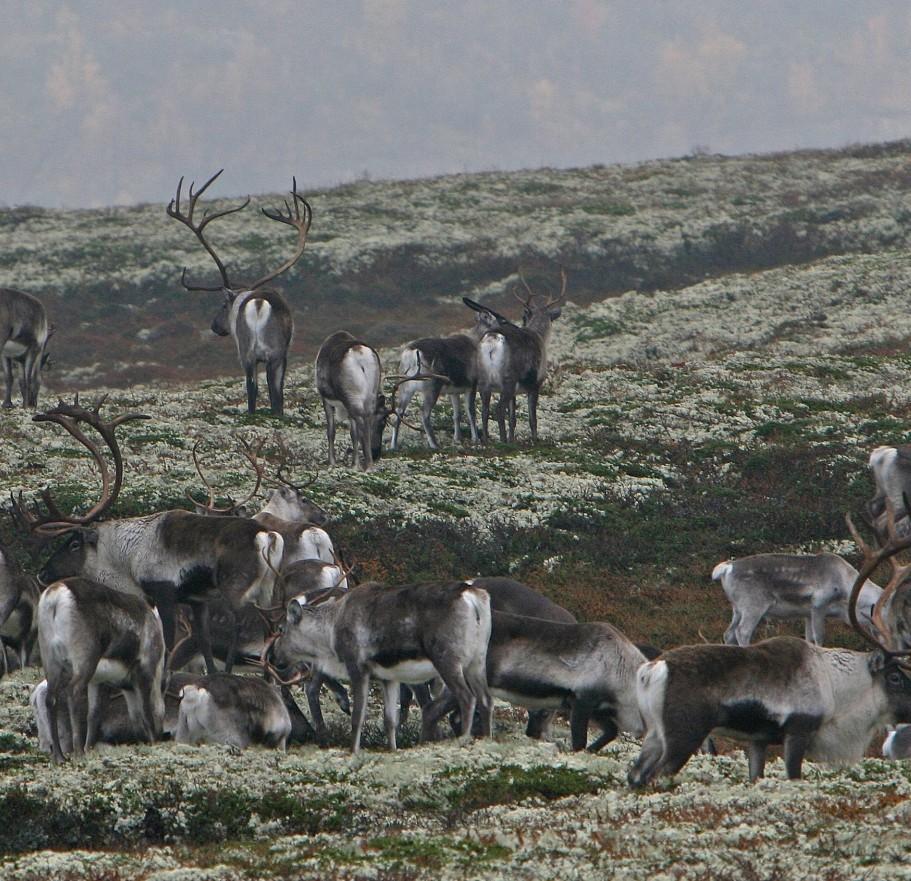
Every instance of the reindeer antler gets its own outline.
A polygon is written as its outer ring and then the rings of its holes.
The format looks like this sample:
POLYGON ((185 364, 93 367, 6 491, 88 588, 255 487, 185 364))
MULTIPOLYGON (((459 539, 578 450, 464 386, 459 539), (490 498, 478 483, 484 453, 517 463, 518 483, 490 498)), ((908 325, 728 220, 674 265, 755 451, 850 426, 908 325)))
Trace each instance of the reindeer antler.
POLYGON ((90 452, 99 470, 102 481, 101 498, 82 516, 65 515, 54 499, 48 487, 38 492, 48 512, 43 515, 36 504, 30 510, 23 501, 21 491, 17 499, 11 497, 17 520, 34 534, 46 537, 55 537, 101 518, 116 501, 123 482, 123 460, 116 436, 116 428, 129 421, 151 419, 147 414, 131 413, 122 414, 107 422, 101 419, 100 410, 108 396, 99 398, 91 409, 81 406, 77 393, 72 404, 60 400, 54 409, 33 416, 33 422, 52 422, 61 426, 90 452), (109 467, 97 444, 89 439, 80 427, 80 423, 90 426, 98 433, 110 451, 114 466, 113 478, 109 467))
POLYGON ((287 468, 293 467, 294 463, 286 442, 284 438, 280 433, 276 431, 274 437, 275 444, 279 454, 279 462, 273 480, 278 483, 288 487, 300 494, 317 480, 319 476, 319 469, 314 469, 313 475, 303 484, 296 484, 284 476, 283 471, 287 468))
POLYGON ((848 611, 851 625, 865 640, 881 650, 889 657, 907 656, 911 650, 894 650, 891 630, 883 619, 883 611, 895 592, 911 571, 911 565, 901 565, 894 559, 895 555, 911 546, 911 533, 899 538, 896 529, 894 507, 888 499, 886 503, 887 523, 887 541, 875 550, 863 540, 848 513, 845 517, 851 535, 864 557, 864 561, 855 580, 849 600, 848 611), (871 616, 875 627, 885 643, 862 627, 857 617, 857 603, 864 584, 876 568, 887 558, 892 563, 893 575, 875 605, 871 616))
POLYGON ((185 289, 195 291, 220 291, 224 289, 232 289, 225 266, 203 234, 205 227, 214 220, 243 210, 250 202, 249 196, 241 205, 215 212, 205 211, 201 220, 196 224, 193 216, 198 200, 213 182, 223 173, 224 169, 220 169, 205 182, 199 190, 194 193, 195 180, 189 186, 189 204, 185 214, 181 209, 181 193, 184 177, 179 180, 175 197, 168 204, 166 212, 169 216, 181 222, 191 230, 215 263, 222 280, 222 285, 214 287, 191 285, 186 281, 186 266, 182 271, 181 282, 185 289))
POLYGON ((204 503, 197 500, 189 490, 185 490, 185 495, 197 508, 210 515, 216 515, 229 516, 234 514, 255 496, 261 485, 264 475, 265 466, 259 462, 260 455, 266 439, 262 439, 255 446, 245 438, 239 435, 235 435, 235 439, 239 445, 243 454, 256 477, 255 485, 245 498, 226 507, 218 507, 214 504, 216 492, 203 472, 199 459, 199 448, 203 441, 199 439, 195 442, 191 452, 196 471, 208 491, 208 502, 204 503))

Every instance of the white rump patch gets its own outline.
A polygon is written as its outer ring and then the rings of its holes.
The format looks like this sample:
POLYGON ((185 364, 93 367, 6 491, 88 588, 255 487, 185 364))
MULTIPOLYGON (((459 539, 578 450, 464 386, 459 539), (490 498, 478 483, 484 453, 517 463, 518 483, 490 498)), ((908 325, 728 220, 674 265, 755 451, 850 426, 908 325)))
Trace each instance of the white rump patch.
POLYGON ((259 298, 251 297, 244 304, 242 312, 245 323, 253 335, 257 337, 261 334, 272 316, 272 306, 268 301, 259 298))
POLYGON ((713 580, 722 580, 732 567, 732 561, 722 561, 714 567, 711 576, 713 580))

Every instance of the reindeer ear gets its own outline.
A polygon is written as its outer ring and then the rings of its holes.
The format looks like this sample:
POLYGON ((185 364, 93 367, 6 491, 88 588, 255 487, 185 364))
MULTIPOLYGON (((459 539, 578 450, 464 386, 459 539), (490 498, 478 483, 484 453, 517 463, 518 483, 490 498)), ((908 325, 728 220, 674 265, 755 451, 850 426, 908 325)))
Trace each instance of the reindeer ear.
POLYGON ((292 599, 288 604, 286 611, 286 615, 288 622, 292 625, 296 625, 302 620, 303 610, 301 604, 297 599, 292 599))
POLYGON ((98 542, 98 533, 97 529, 91 528, 80 528, 75 530, 81 538, 84 544, 96 547, 98 542))
POLYGON ((883 671, 886 666, 886 656, 881 650, 877 649, 870 653, 868 660, 868 665, 870 673, 875 675, 883 671))

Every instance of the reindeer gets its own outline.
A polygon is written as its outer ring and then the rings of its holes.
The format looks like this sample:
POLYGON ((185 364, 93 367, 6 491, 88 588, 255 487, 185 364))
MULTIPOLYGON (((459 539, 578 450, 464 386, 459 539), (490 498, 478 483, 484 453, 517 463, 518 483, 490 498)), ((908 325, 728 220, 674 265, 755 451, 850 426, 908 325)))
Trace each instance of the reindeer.
POLYGON ((159 614, 146 601, 84 578, 68 578, 53 583, 42 593, 38 606, 38 639, 48 684, 46 702, 54 762, 60 762, 64 759, 56 718, 62 701, 69 715, 73 753, 79 756, 97 742, 99 726, 98 687, 103 682, 123 688, 131 720, 146 742, 152 742, 160 736, 164 714, 162 683, 164 664, 164 642, 159 614))
POLYGON ((233 285, 230 280, 224 264, 204 235, 205 227, 214 220, 243 210, 249 203, 249 197, 242 205, 214 212, 206 212, 198 222, 194 221, 194 212, 199 198, 222 173, 223 169, 215 174, 194 194, 194 184, 190 184, 187 211, 181 210, 181 193, 184 177, 180 178, 175 197, 166 208, 167 214, 190 229, 216 264, 223 284, 216 286, 191 285, 187 282, 185 266, 181 276, 181 283, 187 291, 223 292, 223 304, 212 322, 211 330, 219 336, 230 336, 234 339, 241 364, 245 371, 248 413, 255 413, 258 392, 257 369, 259 363, 265 363, 271 410, 274 415, 283 416, 283 387, 287 363, 287 355, 293 333, 293 320, 287 301, 276 291, 262 287, 292 267, 302 257, 312 220, 312 210, 309 204, 297 191, 294 177, 290 203, 285 200, 285 211, 262 209, 262 213, 271 220, 288 225, 297 230, 297 241, 294 253, 275 270, 249 284, 233 285))
MULTIPOLYGON (((790 779, 799 778, 804 757, 825 762, 859 762, 875 733, 890 723, 911 722, 911 676, 902 659, 910 650, 895 651, 891 634, 884 632, 879 611, 899 582, 894 577, 878 601, 872 619, 879 635, 861 625, 856 606, 868 578, 881 562, 911 545, 911 536, 897 537, 891 509, 888 541, 875 553, 857 536, 865 560, 853 583, 848 606, 850 624, 874 650, 866 652, 821 647, 792 637, 776 637, 751 646, 711 645, 684 646, 667 652, 638 669, 637 696, 647 730, 640 755, 630 769, 627 779, 632 787, 643 787, 659 774, 676 775, 712 730, 748 742, 750 781, 763 776, 768 745, 783 743, 786 774, 790 779)), ((847 517, 853 535, 857 532, 847 517)))
MULTIPOLYGON (((646 658, 620 631, 606 623, 572 623, 542 619, 493 610, 491 616, 491 634, 487 652, 486 676, 490 695, 530 710, 569 710, 572 750, 582 750, 587 746, 589 721, 597 721, 603 733, 592 747, 596 750, 613 740, 621 729, 639 737, 643 729, 636 697, 636 671, 646 658)), ((445 693, 425 711, 426 724, 432 726, 441 715, 452 710, 451 696, 445 693)))
POLYGON ((522 278, 528 296, 524 298, 513 292, 516 297, 523 305, 523 327, 506 324, 486 332, 478 344, 478 383, 482 404, 482 432, 485 442, 489 439, 488 426, 491 394, 495 391, 500 392, 496 413, 501 443, 507 442, 506 421, 507 412, 509 417, 508 442, 513 443, 515 439, 517 389, 527 395, 532 443, 537 441, 537 403, 541 387, 547 374, 547 350, 552 322, 560 316, 562 310, 556 305, 565 298, 566 274, 561 268, 562 289, 558 297, 545 299, 533 294, 522 278))
POLYGON ((174 737, 177 742, 186 744, 215 743, 245 749, 253 743, 285 751, 292 728, 291 719, 278 689, 261 679, 221 673, 200 678, 195 682, 180 688, 179 718, 174 737))
POLYGON ((389 413, 385 403, 385 397, 380 392, 382 374, 379 356, 374 349, 343 330, 330 335, 322 344, 316 357, 316 386, 322 400, 327 422, 328 458, 330 467, 336 465, 335 448, 336 418, 348 416, 354 465, 360 460, 363 470, 369 470, 381 454, 383 429, 389 413))
POLYGON ((911 494, 911 444, 897 446, 880 446, 872 451, 869 458, 869 467, 873 473, 876 491, 875 497, 868 503, 868 510, 873 522, 873 529, 879 539, 883 541, 887 530, 886 502, 891 503, 900 532, 909 530, 908 518, 911 512, 908 499, 911 494))
MULTIPOLYGON (((65 516, 47 488, 40 493, 48 513, 28 509, 20 497, 15 506, 18 518, 36 534, 45 538, 66 537, 37 575, 41 585, 80 574, 123 592, 151 598, 161 615, 166 645, 170 650, 174 642, 177 603, 190 604, 195 627, 209 672, 216 673, 209 631, 209 600, 221 596, 233 614, 248 603, 271 604, 274 568, 279 565, 284 546, 281 536, 246 518, 208 517, 181 510, 171 510, 150 515, 95 523, 112 507, 123 481, 123 460, 115 435, 116 427, 128 421, 147 417, 142 414, 124 414, 104 423, 98 415, 103 399, 90 411, 78 404, 78 398, 72 405, 61 402, 52 410, 34 417, 35 421, 58 423, 89 450, 102 477, 101 499, 82 516, 65 516), (90 425, 104 440, 113 457, 114 477, 100 449, 83 433, 81 425, 90 425)), ((229 672, 233 661, 233 650, 226 661, 229 672)))
POLYGON ((431 414, 441 393, 445 390, 450 399, 453 413, 453 443, 457 446, 461 443, 460 406, 462 395, 467 396, 467 412, 472 442, 477 443, 479 439, 477 428, 475 403, 478 379, 477 351, 479 341, 489 329, 511 323, 492 310, 463 297, 466 305, 475 310, 475 324, 470 330, 442 337, 421 338, 406 344, 401 353, 399 372, 405 379, 401 384, 401 396, 394 408, 395 416, 390 448, 394 451, 398 449, 400 427, 412 397, 419 391, 422 397, 421 422, 430 449, 440 449, 431 424, 431 414), (426 371, 434 375, 422 380, 418 377, 426 371))
POLYGON ((3 363, 5 382, 4 408, 12 408, 13 361, 21 362, 22 372, 20 387, 24 407, 37 407, 40 386, 41 370, 46 361, 46 344, 52 332, 49 326, 45 308, 38 299, 26 293, 11 289, 0 289, 0 359, 3 363))
MULTIPOLYGON (((373 583, 359 585, 339 597, 316 606, 293 599, 288 603, 284 628, 263 659, 276 676, 308 664, 314 672, 351 681, 354 700, 352 719, 352 752, 359 752, 371 675, 383 683, 386 736, 390 749, 395 749, 398 718, 399 683, 421 684, 438 675, 458 699, 462 722, 462 740, 469 738, 475 706, 481 706, 483 733, 489 734, 492 708, 484 673, 486 650, 490 634, 490 602, 486 592, 462 582, 435 582, 391 587, 373 583)), ((423 738, 432 733, 424 719, 423 738)))
MULTIPOLYGON (((828 552, 814 555, 782 554, 761 554, 719 563, 712 572, 712 579, 720 581, 725 594, 733 607, 733 618, 723 637, 726 644, 749 645, 757 627, 764 618, 788 619, 801 618, 805 619, 805 639, 818 645, 823 645, 826 618, 837 618, 848 623, 847 603, 857 574, 856 569, 839 556, 828 552)), ((872 582, 867 582, 861 591, 858 613, 865 627, 870 627, 872 609, 882 594, 882 589, 872 582)))
POLYGON ((25 668, 37 638, 37 608, 39 592, 36 580, 32 577, 24 574, 13 556, 0 545, 0 650, 2 650, 2 667, 0 678, 9 672, 5 647, 9 646, 16 652, 20 668, 25 668))

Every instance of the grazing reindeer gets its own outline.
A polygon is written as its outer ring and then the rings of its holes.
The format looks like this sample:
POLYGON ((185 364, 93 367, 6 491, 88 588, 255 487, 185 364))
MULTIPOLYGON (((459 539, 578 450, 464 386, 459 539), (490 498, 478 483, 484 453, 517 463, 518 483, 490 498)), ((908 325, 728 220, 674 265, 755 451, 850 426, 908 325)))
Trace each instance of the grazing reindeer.
MULTIPOLYGON (((570 623, 523 616, 494 610, 486 666, 488 689, 493 696, 530 710, 569 710, 572 748, 580 751, 587 746, 589 721, 597 721, 603 732, 592 749, 598 749, 613 740, 621 730, 640 736, 643 729, 636 697, 636 671, 646 658, 620 631, 606 623, 570 623)), ((444 713, 452 709, 451 697, 445 693, 424 712, 427 724, 432 725, 444 713)))
POLYGON ((83 578, 69 578, 51 584, 41 596, 38 606, 38 639, 48 684, 46 702, 54 762, 64 761, 56 719, 63 703, 69 716, 73 753, 79 756, 97 742, 100 725, 98 691, 101 682, 123 688, 131 721, 146 742, 152 742, 160 736, 164 714, 162 683, 165 655, 160 616, 146 601, 83 578))
POLYGON ((52 332, 48 323, 45 307, 38 299, 26 293, 10 289, 0 289, 0 358, 3 362, 5 381, 5 394, 2 406, 8 408, 12 407, 13 361, 21 361, 22 375, 20 385, 24 407, 36 407, 40 389, 40 374, 46 360, 46 344, 52 332))
MULTIPOLYGON (((760 554, 720 563, 713 569, 712 578, 719 581, 733 608, 733 618, 723 637, 726 644, 749 645, 757 627, 764 618, 788 619, 801 618, 805 619, 805 639, 818 645, 823 645, 826 618, 837 618, 848 623, 848 599, 858 571, 838 555, 828 553, 813 555, 781 554, 760 554)), ((866 628, 870 626, 872 609, 883 593, 880 587, 868 580, 860 594, 858 614, 866 628)))
POLYGON ((330 466, 336 466, 335 449, 336 418, 348 416, 354 463, 360 460, 364 471, 369 470, 381 454, 383 426, 389 413, 385 404, 385 398, 380 392, 382 373, 379 357, 375 350, 345 331, 338 331, 327 338, 320 347, 316 360, 316 386, 322 400, 327 422, 328 458, 330 466))
POLYGON ((557 305, 566 295, 566 273, 561 269, 562 287, 559 297, 545 299, 532 293, 526 284, 527 298, 516 296, 523 305, 523 327, 503 325, 484 334, 478 345, 478 383, 482 404, 482 433, 485 441, 489 439, 488 428, 491 395, 495 391, 500 393, 496 412, 501 442, 507 442, 506 421, 507 413, 509 418, 508 442, 513 443, 515 439, 517 389, 527 395, 532 443, 537 441, 537 404, 540 390, 547 373, 547 350, 552 322, 560 316, 561 310, 557 305))
POLYGON ((215 743, 245 749, 252 744, 285 750, 292 728, 292 722, 279 690, 261 679, 222 673, 199 678, 196 682, 181 687, 178 724, 174 735, 177 742, 186 744, 215 743))
POLYGON ((24 668, 37 638, 37 608, 39 592, 36 580, 32 577, 24 574, 11 554, 0 546, 0 651, 2 651, 2 666, 0 677, 9 672, 5 646, 11 647, 17 654, 20 668, 24 668))
POLYGON ((421 422, 429 446, 433 449, 440 449, 431 424, 431 413, 444 388, 450 399, 453 413, 453 443, 458 446, 461 442, 460 419, 460 403, 463 395, 467 395, 467 411, 472 441, 478 443, 475 402, 478 379, 477 356, 478 342, 489 329, 508 322, 496 313, 465 298, 465 303, 476 311, 475 326, 468 331, 443 337, 422 338, 408 343, 402 350, 399 370, 403 377, 416 377, 401 382, 401 396, 395 407, 396 419, 392 427, 391 450, 397 450, 401 423, 414 393, 420 392, 422 397, 421 422), (435 375, 424 379, 417 378, 426 371, 435 375))
MULTIPOLYGON (((489 735, 492 706, 485 679, 486 650, 490 635, 490 601, 485 591, 462 582, 436 582, 390 587, 369 582, 347 591, 342 597, 315 606, 292 599, 288 604, 284 629, 271 647, 271 657, 282 670, 295 670, 306 664, 315 672, 351 682, 354 701, 352 716, 352 752, 359 751, 371 675, 383 682, 386 736, 390 749, 395 749, 400 683, 421 684, 438 675, 457 698, 461 715, 463 740, 469 738, 475 707, 480 706, 483 732, 489 735)), ((425 723, 423 737, 432 733, 425 723)))
MULTIPOLYGON (((49 513, 28 510, 20 497, 15 506, 19 519, 36 534, 46 538, 65 537, 64 543, 54 552, 37 577, 42 584, 80 574, 118 590, 150 598, 159 610, 169 651, 174 644, 177 603, 189 603, 193 612, 194 626, 209 672, 215 672, 209 629, 209 600, 220 596, 233 614, 248 603, 271 604, 274 568, 279 565, 284 546, 281 536, 244 517, 208 517, 176 509, 145 516, 94 523, 112 507, 123 481, 123 460, 114 432, 122 423, 147 416, 126 414, 104 423, 99 416, 100 402, 90 411, 80 406, 77 401, 73 404, 59 403, 56 408, 33 419, 60 424, 90 451, 102 478, 102 498, 80 517, 65 516, 47 489, 40 494, 49 513), (115 471, 114 477, 100 449, 82 432, 81 424, 89 425, 99 433, 112 454, 115 471)), ((229 671, 234 658, 231 650, 226 661, 229 671)))
POLYGON ((293 266, 303 254, 312 219, 312 208, 296 189, 296 177, 292 180, 291 203, 285 201, 285 212, 262 209, 264 215, 271 220, 288 225, 297 230, 297 243, 293 255, 273 271, 250 284, 232 285, 224 264, 204 236, 204 228, 214 220, 237 212, 249 205, 249 197, 242 205, 220 211, 207 213, 196 223, 193 216, 198 199, 221 174, 223 169, 214 174, 195 194, 192 183, 189 190, 189 203, 185 214, 181 209, 182 176, 179 181, 175 198, 167 205, 167 214, 187 226, 194 234, 214 261, 221 277, 222 285, 213 287, 190 285, 186 279, 186 267, 182 272, 181 283, 189 291, 221 291, 224 295, 223 305, 212 321, 211 330, 219 336, 232 336, 245 372, 248 412, 255 413, 258 392, 257 371, 258 364, 265 363, 272 414, 283 416, 283 386, 287 363, 287 355, 293 332, 293 320, 287 301, 276 291, 261 288, 293 266))
MULTIPOLYGON (((791 637, 776 637, 751 646, 700 645, 675 648, 639 668, 637 689, 639 705, 648 729, 640 754, 628 773, 630 786, 644 786, 659 774, 676 774, 712 730, 748 742, 750 781, 763 776, 768 745, 783 743, 787 777, 799 778, 804 757, 826 762, 859 762, 876 731, 896 722, 911 722, 911 675, 900 659, 910 651, 893 651, 889 633, 883 642, 858 622, 857 603, 868 577, 882 561, 911 545, 911 536, 897 538, 892 520, 888 542, 875 553, 861 542, 865 560, 853 584, 848 606, 850 623, 875 650, 867 652, 822 647, 791 637)), ((888 595, 889 585, 877 605, 888 595)))

